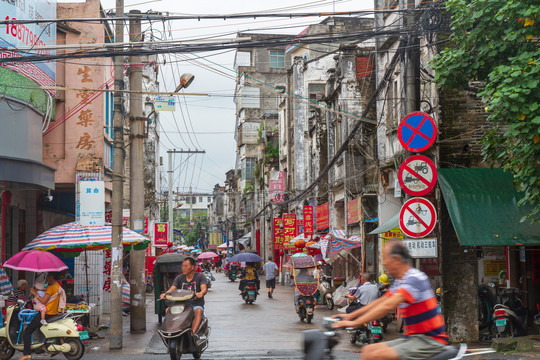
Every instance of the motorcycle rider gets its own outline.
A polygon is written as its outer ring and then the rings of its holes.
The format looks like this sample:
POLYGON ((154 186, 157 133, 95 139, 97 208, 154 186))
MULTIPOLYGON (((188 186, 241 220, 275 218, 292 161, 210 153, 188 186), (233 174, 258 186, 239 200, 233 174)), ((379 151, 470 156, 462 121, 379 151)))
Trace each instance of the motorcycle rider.
POLYGON ((159 297, 162 299, 168 294, 178 289, 186 289, 195 291, 195 297, 187 302, 189 304, 193 307, 194 313, 194 319, 192 323, 192 330, 194 335, 197 336, 196 332, 201 323, 204 310, 204 297, 207 293, 207 278, 201 273, 195 272, 196 262, 193 258, 187 257, 182 263, 182 273, 176 277, 170 289, 164 293, 159 297))
POLYGON ((379 283, 380 283, 378 288, 379 290, 379 295, 382 296, 387 292, 390 288, 389 278, 388 278, 387 274, 384 273, 379 276, 379 283))
POLYGON ((257 295, 260 288, 260 282, 258 273, 254 266, 254 263, 248 263, 247 262, 246 267, 242 273, 243 278, 240 282, 239 286, 239 290, 242 292, 247 282, 255 282, 257 290, 257 295))
POLYGON ((363 273, 360 278, 361 287, 360 285, 354 294, 354 295, 348 294, 344 295, 351 301, 345 312, 348 314, 376 300, 379 296, 379 292, 378 288, 376 284, 371 283, 371 274, 367 273, 363 273))
POLYGON ((448 339, 443 318, 437 311, 437 303, 428 277, 421 271, 411 266, 411 257, 405 244, 401 241, 391 240, 385 246, 383 250, 383 263, 389 274, 397 279, 386 295, 359 309, 350 314, 333 316, 343 318, 331 326, 335 328, 356 327, 367 322, 381 318, 399 306, 405 325, 405 338, 395 340, 387 342, 368 345, 362 348, 362 360, 392 360, 427 359, 441 352, 448 343, 448 339))

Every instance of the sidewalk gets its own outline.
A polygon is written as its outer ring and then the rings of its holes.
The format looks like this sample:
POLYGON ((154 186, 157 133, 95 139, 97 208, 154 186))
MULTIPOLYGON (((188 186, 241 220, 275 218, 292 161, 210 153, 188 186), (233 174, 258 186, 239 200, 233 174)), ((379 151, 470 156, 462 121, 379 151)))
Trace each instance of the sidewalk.
MULTIPOLYGON (((89 340, 89 343, 86 349, 86 353, 129 354, 142 354, 145 350, 159 326, 157 316, 154 312, 154 301, 153 294, 147 294, 146 309, 147 310, 146 315, 147 324, 145 333, 137 334, 132 334, 130 331, 130 316, 122 316, 123 322, 123 348, 120 350, 109 350, 109 331, 108 327, 98 331, 98 335, 103 337, 104 339, 89 340)), ((108 326, 109 322, 109 316, 103 315, 101 323, 108 326)))

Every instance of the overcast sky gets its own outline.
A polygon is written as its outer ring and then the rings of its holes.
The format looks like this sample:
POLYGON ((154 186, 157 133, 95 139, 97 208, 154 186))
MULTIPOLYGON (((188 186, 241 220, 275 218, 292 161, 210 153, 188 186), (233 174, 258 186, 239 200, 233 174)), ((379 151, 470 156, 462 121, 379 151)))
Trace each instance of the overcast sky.
MULTIPOLYGON (((178 83, 179 74, 187 72, 195 74, 195 80, 186 91, 191 92, 208 93, 215 96, 205 97, 185 97, 189 117, 187 116, 185 104, 182 103, 185 122, 178 107, 175 113, 176 123, 171 113, 162 113, 161 122, 169 138, 162 134, 160 151, 164 161, 163 171, 167 171, 167 157, 166 150, 172 148, 197 148, 206 150, 206 154, 194 156, 188 160, 187 167, 180 165, 186 161, 186 156, 175 155, 174 188, 179 187, 180 191, 188 191, 190 184, 196 192, 210 192, 215 184, 224 184, 225 172, 235 166, 235 143, 234 139, 235 109, 232 97, 234 93, 234 80, 219 73, 234 75, 232 71, 235 51, 230 51, 222 54, 200 53, 196 55, 206 58, 201 63, 210 66, 220 72, 213 72, 200 66, 186 61, 174 63, 174 56, 160 55, 161 60, 166 59, 168 64, 160 68, 165 80, 160 75, 161 91, 172 91, 178 83), (186 127, 190 134, 186 134, 186 127)), ((126 11, 137 9, 145 12, 149 10, 168 12, 175 15, 186 14, 226 14, 248 12, 332 12, 335 5, 335 11, 344 11, 374 9, 373 0, 319 0, 276 0, 270 1, 222 0, 184 1, 172 0, 153 1, 143 0, 125 0, 126 11)), ((297 34, 310 24, 319 22, 324 18, 312 17, 300 19, 260 19, 181 21, 172 21, 170 35, 167 30, 162 36, 163 24, 159 23, 154 25, 154 35, 183 40, 217 35, 221 38, 232 38, 237 31, 254 31, 276 33, 297 34)), ((114 9, 115 0, 102 0, 102 4, 105 9, 114 9)), ((187 54, 190 59, 196 56, 187 54)), ((74 2, 61 0, 58 2, 74 2)))

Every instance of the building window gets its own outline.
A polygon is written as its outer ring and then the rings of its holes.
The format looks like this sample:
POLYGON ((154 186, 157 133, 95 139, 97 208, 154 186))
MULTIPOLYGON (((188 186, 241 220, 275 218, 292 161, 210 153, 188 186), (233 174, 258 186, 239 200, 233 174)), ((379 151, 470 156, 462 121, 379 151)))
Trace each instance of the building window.
POLYGON ((241 172, 242 180, 248 180, 253 178, 253 174, 255 166, 256 160, 255 158, 244 158, 241 163, 241 172))
POLYGON ((192 197, 192 203, 195 204, 196 204, 197 200, 196 201, 196 197, 192 197))
POLYGON ((285 52, 283 51, 279 51, 271 50, 270 53, 270 66, 273 67, 277 67, 281 68, 285 67, 285 52))
POLYGON ((212 200, 211 199, 211 197, 207 197, 207 201, 209 204, 212 200))
POLYGON ((203 197, 199 197, 199 202, 202 203, 203 201, 203 197))
POLYGON ((339 116, 336 118, 335 127, 335 147, 334 152, 337 153, 338 149, 341 147, 342 143, 342 120, 341 116, 339 116))

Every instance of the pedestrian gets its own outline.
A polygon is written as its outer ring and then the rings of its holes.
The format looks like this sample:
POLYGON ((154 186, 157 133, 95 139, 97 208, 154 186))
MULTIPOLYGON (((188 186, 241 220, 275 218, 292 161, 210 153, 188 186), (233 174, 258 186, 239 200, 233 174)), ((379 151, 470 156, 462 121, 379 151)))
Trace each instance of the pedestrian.
POLYGON ((273 293, 275 289, 275 285, 276 275, 279 270, 278 266, 273 261, 273 260, 272 256, 268 257, 268 262, 264 264, 263 268, 264 268, 266 275, 266 286, 268 294, 268 298, 273 298, 273 293))

